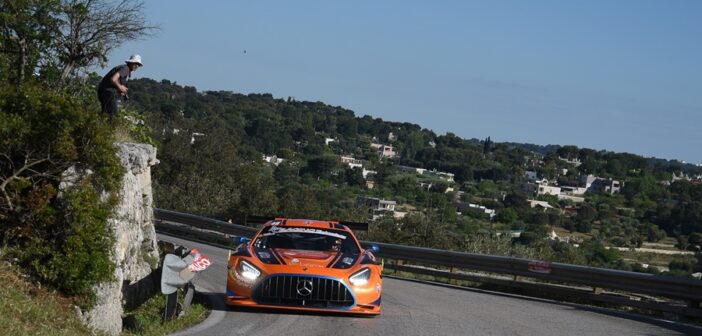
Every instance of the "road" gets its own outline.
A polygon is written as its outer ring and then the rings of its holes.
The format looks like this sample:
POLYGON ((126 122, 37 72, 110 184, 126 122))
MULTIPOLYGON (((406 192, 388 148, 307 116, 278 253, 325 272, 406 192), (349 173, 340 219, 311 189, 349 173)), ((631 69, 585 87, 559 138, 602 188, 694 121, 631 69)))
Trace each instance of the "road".
POLYGON ((215 263, 194 281, 199 292, 203 292, 214 305, 212 314, 201 324, 176 334, 181 335, 321 335, 325 336, 364 335, 537 335, 542 336, 559 335, 702 335, 702 328, 604 309, 481 290, 428 284, 385 277, 384 282, 382 315, 375 317, 358 317, 329 314, 300 313, 272 310, 259 310, 228 308, 223 303, 225 284, 227 250, 163 235, 159 235, 160 239, 192 248, 197 248, 215 263))

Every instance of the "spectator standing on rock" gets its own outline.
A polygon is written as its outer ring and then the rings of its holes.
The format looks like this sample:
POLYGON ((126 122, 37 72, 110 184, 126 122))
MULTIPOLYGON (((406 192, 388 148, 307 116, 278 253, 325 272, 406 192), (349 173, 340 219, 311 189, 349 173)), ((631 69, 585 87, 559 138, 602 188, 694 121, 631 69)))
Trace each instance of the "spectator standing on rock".
POLYGON ((98 87, 98 98, 101 104, 102 113, 107 113, 111 118, 117 115, 117 98, 122 97, 128 98, 127 93, 128 89, 126 85, 128 78, 130 78, 132 72, 143 65, 140 55, 135 54, 125 61, 126 64, 119 65, 111 69, 102 79, 98 87))

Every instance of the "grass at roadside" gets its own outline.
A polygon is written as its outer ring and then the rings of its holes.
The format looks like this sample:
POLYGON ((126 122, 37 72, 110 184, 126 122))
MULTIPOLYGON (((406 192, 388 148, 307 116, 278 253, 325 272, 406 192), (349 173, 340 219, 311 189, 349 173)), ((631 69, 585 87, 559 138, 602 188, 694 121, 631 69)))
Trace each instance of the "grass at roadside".
POLYGON ((18 275, 15 269, 4 261, 0 261, 3 263, 0 268, 0 321, 0 335, 35 335, 39 336, 46 335, 82 335, 91 334, 90 329, 83 325, 74 307, 69 300, 47 290, 27 282, 18 275))
MULTIPOLYGON (((165 295, 157 294, 137 309, 128 313, 134 315, 139 324, 142 328, 141 332, 131 331, 124 332, 123 335, 166 335, 181 330, 198 323, 206 318, 209 312, 202 304, 195 302, 191 305, 187 313, 183 316, 172 320, 165 324, 161 324, 165 303, 165 295)), ((179 302, 183 302, 182 291, 179 289, 179 302)))
MULTIPOLYGON (((94 332, 82 323, 71 300, 51 291, 31 283, 20 276, 17 269, 3 260, 0 260, 0 305, 0 335, 26 336, 54 336, 103 335, 94 332)), ((202 304, 194 303, 185 316, 171 321, 165 324, 161 324, 161 319, 165 305, 165 296, 158 294, 130 314, 134 314, 142 328, 141 332, 123 332, 123 335, 164 335, 184 329, 205 319, 209 312, 202 304)))

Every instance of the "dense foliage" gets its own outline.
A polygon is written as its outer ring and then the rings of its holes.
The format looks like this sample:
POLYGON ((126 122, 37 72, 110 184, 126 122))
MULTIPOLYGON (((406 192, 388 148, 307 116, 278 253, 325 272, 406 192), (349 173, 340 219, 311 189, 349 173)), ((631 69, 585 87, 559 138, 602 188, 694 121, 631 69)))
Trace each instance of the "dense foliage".
POLYGON ((39 87, 26 85, 19 88, 5 87, 0 90, 0 163, 2 200, 0 204, 0 216, 3 222, 0 233, 3 244, 12 246, 16 256, 34 275, 72 295, 87 295, 91 285, 111 278, 113 267, 108 252, 113 240, 107 221, 111 209, 110 198, 102 199, 96 190, 115 191, 121 182, 122 168, 117 159, 109 127, 93 109, 81 104, 78 100, 39 87), (66 173, 71 171, 85 173, 89 170, 93 172, 77 179, 72 187, 58 185, 68 177, 66 173))
POLYGON ((144 4, 137 0, 125 0, 117 2, 86 0, 9 0, 0 2, 0 222, 0 246, 7 255, 17 259, 26 272, 45 284, 75 298, 83 307, 93 303, 92 286, 112 278, 115 266, 110 258, 114 240, 109 221, 124 171, 116 156, 114 129, 115 123, 109 124, 101 114, 95 100, 95 87, 88 84, 95 76, 82 76, 87 66, 105 63, 107 53, 125 41, 145 35, 154 28, 145 24, 141 10, 144 4))
POLYGON ((409 213, 404 219, 383 218, 375 222, 369 239, 474 252, 476 246, 503 254, 612 267, 628 268, 614 250, 603 250, 605 245, 636 247, 646 241, 655 242, 667 236, 680 237, 681 247, 698 246, 689 242, 700 229, 701 185, 695 181, 680 179, 673 181, 673 176, 699 176, 702 168, 677 162, 569 146, 496 143, 491 140, 463 139, 453 134, 438 135, 415 124, 390 122, 368 116, 358 117, 350 110, 317 102, 302 102, 291 99, 277 99, 269 94, 239 94, 222 91, 199 92, 194 88, 170 82, 142 79, 131 82, 133 105, 143 113, 159 144, 161 164, 154 169, 156 206, 225 219, 243 219, 248 214, 365 220, 368 215, 367 209, 356 206, 359 195, 397 201, 397 211, 409 213), (592 192, 581 205, 550 195, 541 195, 536 199, 549 203, 553 209, 532 208, 527 200, 534 197, 523 190, 526 171, 535 171, 541 176, 563 186, 578 185, 579 176, 589 174, 621 181, 624 187, 620 193, 592 192), (398 166, 408 166, 454 174, 455 181, 403 171, 398 166), (546 240, 547 233, 559 227, 576 233, 571 244, 546 240), (363 160, 363 168, 375 173, 364 177, 360 168, 351 169, 340 161, 341 155, 363 160), (494 219, 481 212, 456 210, 469 202, 497 211, 494 219), (373 143, 393 145, 397 158, 380 158, 373 143), (274 164, 262 161, 263 156, 284 159, 274 164), (507 238, 510 231, 522 232, 518 239, 507 238))

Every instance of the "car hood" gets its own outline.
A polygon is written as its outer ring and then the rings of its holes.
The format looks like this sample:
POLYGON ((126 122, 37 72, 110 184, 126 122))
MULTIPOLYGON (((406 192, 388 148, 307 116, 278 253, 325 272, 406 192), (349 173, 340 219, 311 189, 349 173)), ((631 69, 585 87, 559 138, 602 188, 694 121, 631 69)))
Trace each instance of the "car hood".
POLYGON ((320 268, 339 268, 344 269, 349 268, 358 260, 358 255, 345 253, 334 251, 316 251, 292 249, 272 248, 274 249, 256 250, 255 253, 262 262, 269 264, 275 264, 290 265, 320 268))
POLYGON ((338 252, 330 251, 313 251, 289 249, 272 249, 278 258, 288 265, 296 265, 314 267, 329 267, 332 262, 338 256, 338 252))

